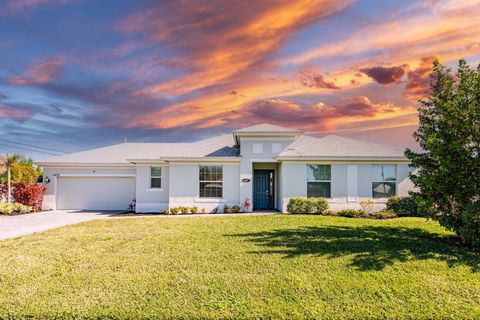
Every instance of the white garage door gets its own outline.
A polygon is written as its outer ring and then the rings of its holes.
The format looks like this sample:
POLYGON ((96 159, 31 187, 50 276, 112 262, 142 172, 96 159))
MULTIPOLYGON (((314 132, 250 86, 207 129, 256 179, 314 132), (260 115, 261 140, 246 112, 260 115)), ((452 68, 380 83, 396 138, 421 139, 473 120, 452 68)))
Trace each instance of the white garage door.
POLYGON ((126 210, 135 196, 135 179, 132 177, 63 177, 59 176, 57 184, 57 209, 64 209, 101 210, 126 210))

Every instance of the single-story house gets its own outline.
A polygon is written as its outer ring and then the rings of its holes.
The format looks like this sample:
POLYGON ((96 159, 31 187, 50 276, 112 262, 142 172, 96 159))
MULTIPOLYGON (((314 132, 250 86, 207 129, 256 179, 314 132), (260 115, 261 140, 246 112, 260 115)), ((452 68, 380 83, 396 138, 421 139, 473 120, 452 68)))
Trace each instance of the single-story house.
POLYGON ((380 145, 333 135, 320 138, 307 135, 298 130, 269 124, 262 124, 236 130, 229 134, 191 143, 124 143, 61 156, 37 164, 43 166, 45 183, 48 190, 44 198, 43 209, 118 210, 124 210, 136 199, 136 212, 159 212, 168 208, 182 206, 205 208, 207 213, 217 207, 221 212, 224 205, 244 205, 248 198, 250 205, 249 210, 278 210, 284 212, 291 197, 325 197, 334 208, 358 206, 359 201, 372 198, 378 203, 384 203, 389 196, 406 195, 412 185, 408 178, 410 170, 403 151, 380 145))

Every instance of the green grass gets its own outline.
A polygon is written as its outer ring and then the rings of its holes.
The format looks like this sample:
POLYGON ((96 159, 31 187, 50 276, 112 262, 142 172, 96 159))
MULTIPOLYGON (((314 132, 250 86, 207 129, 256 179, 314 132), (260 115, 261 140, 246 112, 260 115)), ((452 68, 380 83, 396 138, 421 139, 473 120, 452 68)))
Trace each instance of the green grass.
POLYGON ((480 257, 456 245, 453 237, 436 223, 417 218, 405 218, 389 220, 350 219, 337 217, 276 215, 268 216, 121 219, 92 221, 21 238, 0 241, 0 318, 48 318, 52 317, 79 318, 345 318, 480 318, 480 257))

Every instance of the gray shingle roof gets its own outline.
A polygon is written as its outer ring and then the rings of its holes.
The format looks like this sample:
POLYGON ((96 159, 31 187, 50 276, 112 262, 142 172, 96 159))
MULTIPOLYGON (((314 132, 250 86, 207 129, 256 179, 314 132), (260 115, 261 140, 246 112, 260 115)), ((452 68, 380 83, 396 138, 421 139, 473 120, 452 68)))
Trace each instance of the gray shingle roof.
MULTIPOLYGON (((192 143, 124 143, 56 157, 39 163, 48 165, 64 163, 115 164, 128 164, 130 159, 157 160, 169 158, 188 158, 217 157, 230 158, 239 157, 239 149, 235 145, 235 141, 232 133, 192 143)), ((278 159, 293 158, 304 158, 337 159, 341 158, 390 159, 404 160, 403 151, 381 145, 343 137, 331 135, 322 138, 318 138, 306 135, 299 135, 294 142, 278 155, 278 159)), ((247 133, 258 131, 262 134, 267 132, 288 132, 300 134, 300 131, 267 124, 259 125, 238 130, 247 133)))
POLYGON ((184 157, 188 158, 195 157, 237 157, 239 153, 238 149, 234 145, 233 135, 229 134, 191 143, 124 143, 70 154, 49 159, 41 162, 50 164, 61 163, 98 163, 105 164, 112 163, 116 164, 129 163, 128 159, 143 159, 158 160, 162 158, 184 157))
POLYGON ((279 153, 279 158, 296 157, 305 157, 332 158, 334 159, 343 157, 348 158, 399 158, 403 159, 404 155, 403 151, 390 147, 354 139, 347 138, 339 136, 331 135, 321 138, 311 137, 313 136, 302 135, 296 139, 293 143, 280 154, 279 153))

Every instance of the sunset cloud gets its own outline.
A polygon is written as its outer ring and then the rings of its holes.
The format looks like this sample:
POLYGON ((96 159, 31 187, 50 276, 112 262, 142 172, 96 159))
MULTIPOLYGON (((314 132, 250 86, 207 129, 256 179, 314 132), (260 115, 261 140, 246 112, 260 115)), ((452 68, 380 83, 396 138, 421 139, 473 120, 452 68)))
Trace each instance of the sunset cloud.
POLYGON ((0 102, 0 120, 4 119, 7 120, 12 120, 22 122, 28 120, 36 113, 30 108, 19 105, 13 104, 14 105, 9 105, 1 104, 0 102))
POLYGON ((359 69, 360 71, 376 81, 378 83, 384 85, 400 82, 403 77, 406 73, 405 69, 406 69, 407 65, 400 66, 395 66, 389 67, 379 66, 368 68, 359 69))
POLYGON ((480 0, 459 1, 455 0, 433 1, 427 0, 393 1, 387 6, 374 6, 371 2, 322 0, 268 0, 196 1, 194 6, 190 1, 116 1, 114 9, 104 2, 67 0, 12 0, 4 3, 0 23, 0 130, 7 138, 32 143, 36 141, 59 142, 58 148, 84 148, 118 142, 126 136, 132 141, 190 141, 230 131, 235 128, 259 122, 268 122, 297 127, 311 134, 341 134, 364 137, 372 141, 408 142, 417 122, 417 100, 428 95, 433 58, 454 69, 458 59, 465 58, 473 65, 480 63, 480 0))
POLYGON ((415 100, 424 97, 430 93, 430 74, 432 70, 432 66, 433 62, 436 58, 435 56, 429 56, 421 59, 421 63, 416 69, 409 71, 407 75, 408 81, 406 86, 405 91, 406 96, 415 100))
POLYGON ((16 76, 12 77, 9 81, 11 84, 18 85, 38 84, 50 82, 60 75, 63 69, 63 59, 55 58, 44 60, 30 67, 26 74, 21 76, 16 76))
POLYGON ((321 74, 313 73, 301 72, 301 84, 307 87, 319 89, 340 89, 340 87, 336 85, 333 81, 330 82, 325 80, 323 76, 321 74))
POLYGON ((140 33, 157 43, 166 43, 179 55, 178 59, 189 62, 185 65, 188 75, 154 84, 140 90, 141 94, 157 94, 167 96, 176 96, 207 87, 230 78, 242 72, 247 72, 257 67, 262 60, 281 46, 289 34, 304 27, 310 23, 328 16, 344 8, 350 2, 301 0, 295 1, 237 1, 230 1, 227 7, 220 1, 203 1, 194 7, 188 2, 162 3, 144 12, 130 16, 119 24, 119 29, 130 34, 140 33))

